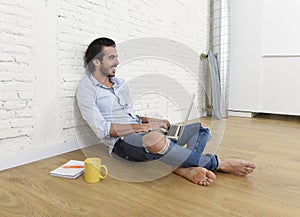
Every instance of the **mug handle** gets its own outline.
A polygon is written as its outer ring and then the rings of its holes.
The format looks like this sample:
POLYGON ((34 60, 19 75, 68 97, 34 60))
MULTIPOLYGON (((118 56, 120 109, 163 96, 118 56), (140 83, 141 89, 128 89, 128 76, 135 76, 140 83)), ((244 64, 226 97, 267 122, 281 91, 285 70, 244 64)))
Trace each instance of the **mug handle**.
POLYGON ((105 165, 101 165, 100 168, 100 173, 99 177, 102 179, 106 178, 108 174, 108 172, 107 167, 105 165), (102 176, 101 169, 104 168, 105 172, 104 176, 102 176))

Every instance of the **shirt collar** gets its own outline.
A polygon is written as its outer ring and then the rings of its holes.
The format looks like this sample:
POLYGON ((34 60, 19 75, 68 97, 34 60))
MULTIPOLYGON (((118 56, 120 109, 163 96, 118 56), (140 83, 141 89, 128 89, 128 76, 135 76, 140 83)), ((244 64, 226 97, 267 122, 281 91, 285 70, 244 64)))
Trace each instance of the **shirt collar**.
MULTIPOLYGON (((101 86, 102 87, 107 88, 106 86, 98 82, 95 77, 91 74, 90 73, 89 77, 93 85, 97 86, 101 86)), ((111 77, 110 80, 114 83, 113 86, 113 87, 117 87, 121 85, 120 84, 119 80, 115 77, 111 77)))

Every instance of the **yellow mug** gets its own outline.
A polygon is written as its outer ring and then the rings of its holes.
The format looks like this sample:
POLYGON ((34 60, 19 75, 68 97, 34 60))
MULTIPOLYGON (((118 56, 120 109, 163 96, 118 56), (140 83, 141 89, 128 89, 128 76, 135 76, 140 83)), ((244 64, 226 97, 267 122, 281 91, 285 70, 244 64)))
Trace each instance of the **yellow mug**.
POLYGON ((101 159, 99 158, 86 158, 84 162, 84 180, 89 183, 94 183, 98 182, 102 179, 106 178, 108 174, 108 171, 106 166, 101 164, 101 159), (102 168, 103 168, 105 172, 103 176, 101 172, 102 168))

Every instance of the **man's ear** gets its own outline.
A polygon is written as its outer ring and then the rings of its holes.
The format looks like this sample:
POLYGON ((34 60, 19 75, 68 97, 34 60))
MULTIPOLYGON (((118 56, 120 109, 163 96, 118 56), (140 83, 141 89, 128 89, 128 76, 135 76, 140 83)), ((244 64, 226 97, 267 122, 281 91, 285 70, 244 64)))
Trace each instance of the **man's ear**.
POLYGON ((96 59, 93 59, 92 61, 95 66, 100 66, 101 64, 100 60, 96 59))

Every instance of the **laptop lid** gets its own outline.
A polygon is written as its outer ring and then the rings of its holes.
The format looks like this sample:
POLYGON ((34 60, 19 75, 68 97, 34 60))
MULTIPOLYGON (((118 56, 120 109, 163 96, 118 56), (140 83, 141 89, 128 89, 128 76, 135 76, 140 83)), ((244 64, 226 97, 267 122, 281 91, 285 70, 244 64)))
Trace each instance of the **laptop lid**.
POLYGON ((189 105, 188 110, 185 117, 182 127, 182 129, 180 131, 179 138, 182 136, 184 129, 189 119, 190 114, 194 103, 195 93, 194 93, 192 97, 189 105))

